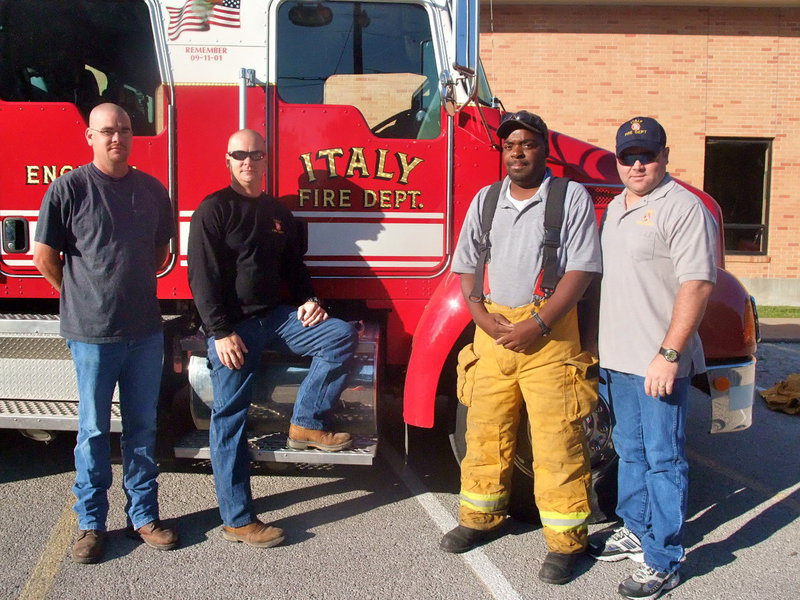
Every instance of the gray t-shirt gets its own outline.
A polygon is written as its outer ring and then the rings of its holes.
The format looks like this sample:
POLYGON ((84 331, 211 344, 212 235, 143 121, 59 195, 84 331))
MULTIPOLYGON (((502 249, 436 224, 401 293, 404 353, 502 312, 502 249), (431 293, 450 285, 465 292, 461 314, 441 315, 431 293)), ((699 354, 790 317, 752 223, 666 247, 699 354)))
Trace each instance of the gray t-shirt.
MULTIPOLYGON (((715 221, 700 199, 667 175, 655 189, 629 209, 625 209, 625 191, 613 199, 604 217, 601 232, 603 263, 599 333, 599 355, 601 367, 645 377, 650 362, 657 354, 670 325, 675 298, 682 283, 694 280, 716 282, 716 249, 717 229, 715 221)), ((678 377, 684 377, 706 371, 700 336, 695 332, 681 356, 678 377)))
MULTIPOLYGON (((510 307, 525 306, 533 301, 536 280, 541 270, 545 204, 552 175, 549 170, 533 200, 521 210, 517 209, 507 194, 510 182, 508 177, 504 178, 490 234, 491 258, 488 268, 489 296, 493 302, 510 307)), ((558 249, 559 274, 569 271, 601 272, 601 263, 598 230, 591 198, 585 188, 576 182, 570 182, 567 189, 561 233, 561 243, 558 249)), ((478 257, 478 246, 481 232, 480 215, 489 185, 480 190, 471 203, 459 237, 451 270, 456 273, 474 273, 478 257)))
POLYGON ((134 169, 121 179, 112 179, 90 163, 59 177, 50 185, 43 200, 34 239, 64 253, 64 265, 60 307, 60 335, 73 340, 91 343, 106 343, 144 336, 158 331, 162 325, 156 293, 156 248, 165 245, 175 233, 175 221, 167 192, 158 179, 134 169))

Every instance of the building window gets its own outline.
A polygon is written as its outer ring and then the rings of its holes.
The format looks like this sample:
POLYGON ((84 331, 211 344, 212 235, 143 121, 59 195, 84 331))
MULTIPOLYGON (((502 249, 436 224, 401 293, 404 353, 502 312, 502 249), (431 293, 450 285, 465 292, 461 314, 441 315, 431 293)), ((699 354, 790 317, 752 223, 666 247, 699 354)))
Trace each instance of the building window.
POLYGON ((760 138, 738 138, 706 137, 704 190, 713 196, 721 207, 724 221, 725 248, 726 254, 751 254, 764 255, 767 251, 768 213, 772 140, 760 138))

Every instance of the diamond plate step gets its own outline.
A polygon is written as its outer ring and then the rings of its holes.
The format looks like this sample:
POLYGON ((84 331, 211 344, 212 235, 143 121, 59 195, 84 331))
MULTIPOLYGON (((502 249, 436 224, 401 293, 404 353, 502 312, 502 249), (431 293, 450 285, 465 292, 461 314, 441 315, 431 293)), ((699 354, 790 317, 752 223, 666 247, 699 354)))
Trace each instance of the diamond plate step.
MULTIPOLYGON (((354 436, 354 444, 350 449, 334 452, 325 452, 318 450, 294 450, 286 447, 287 433, 273 433, 264 435, 249 437, 250 454, 253 461, 317 464, 333 464, 372 465, 377 449, 377 436, 354 436)), ((193 431, 175 444, 175 456, 179 458, 210 459, 210 453, 208 431, 193 431)))
MULTIPOLYGON (((0 399, 0 427, 12 429, 33 429, 71 431, 78 431, 78 402, 19 400, 0 399)), ((111 409, 111 432, 122 432, 122 424, 119 404, 113 403, 111 409)))

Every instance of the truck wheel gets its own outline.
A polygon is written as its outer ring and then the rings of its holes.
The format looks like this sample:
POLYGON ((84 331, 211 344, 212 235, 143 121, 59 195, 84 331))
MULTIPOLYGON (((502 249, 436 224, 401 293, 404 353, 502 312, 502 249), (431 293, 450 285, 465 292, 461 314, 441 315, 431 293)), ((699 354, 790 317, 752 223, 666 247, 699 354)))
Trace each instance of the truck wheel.
MULTIPOLYGON (((613 515, 616 498, 616 472, 617 458, 611 438, 611 416, 609 407, 605 399, 601 397, 597 408, 586 420, 584 425, 587 434, 592 472, 592 513, 591 522, 605 521, 613 515)), ((528 522, 539 522, 538 511, 535 504, 533 490, 534 475, 533 470, 533 455, 526 411, 523 410, 521 419, 514 463, 509 513, 514 518, 528 522)), ((467 407, 459 403, 456 411, 455 430, 451 437, 451 442, 456 460, 460 463, 466 453, 466 443, 465 439, 467 407)))

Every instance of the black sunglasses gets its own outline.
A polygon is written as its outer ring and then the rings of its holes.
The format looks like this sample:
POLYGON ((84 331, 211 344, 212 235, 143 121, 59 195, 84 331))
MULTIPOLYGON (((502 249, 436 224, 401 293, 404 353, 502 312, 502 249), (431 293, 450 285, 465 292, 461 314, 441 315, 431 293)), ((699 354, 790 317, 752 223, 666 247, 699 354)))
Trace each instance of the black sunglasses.
POLYGON ((261 151, 250 151, 234 150, 236 151, 227 152, 228 156, 238 161, 243 161, 247 158, 249 158, 253 161, 258 161, 262 160, 266 156, 265 152, 261 151))
POLYGON ((623 154, 617 157, 620 164, 627 166, 633 166, 637 161, 644 165, 646 165, 656 161, 658 156, 661 153, 647 152, 643 152, 639 153, 631 153, 623 154))

